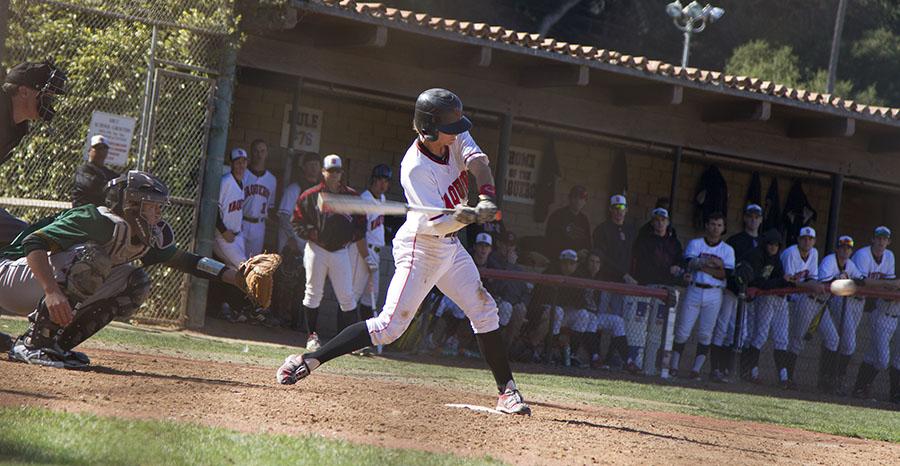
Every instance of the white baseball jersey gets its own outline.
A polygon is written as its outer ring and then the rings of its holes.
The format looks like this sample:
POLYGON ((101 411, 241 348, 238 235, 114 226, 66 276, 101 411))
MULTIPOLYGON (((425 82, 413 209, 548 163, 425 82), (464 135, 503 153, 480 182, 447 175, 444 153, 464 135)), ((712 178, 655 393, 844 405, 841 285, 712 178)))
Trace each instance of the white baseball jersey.
POLYGON ((880 262, 876 262, 869 245, 856 251, 852 257, 852 260, 864 277, 872 279, 895 279, 895 259, 892 251, 886 249, 880 262))
MULTIPOLYGON (((288 220, 292 217, 295 209, 297 200, 302 192, 299 183, 292 183, 285 188, 281 200, 279 204, 277 212, 280 218, 286 215, 288 220)), ((296 233, 292 234, 292 227, 290 232, 285 231, 286 226, 280 225, 278 232, 278 247, 279 251, 283 250, 289 239, 294 237, 296 233)))
MULTIPOLYGON (((401 172, 400 179, 407 201, 412 204, 433 207, 452 208, 456 205, 467 203, 469 190, 467 166, 473 160, 486 156, 467 131, 458 135, 456 141, 446 149, 449 153, 446 159, 430 153, 424 145, 418 141, 411 145, 401 163, 401 172)), ((408 212, 406 221, 399 230, 397 236, 406 239, 412 239, 417 233, 441 236, 457 231, 467 225, 455 221, 451 215, 435 215, 419 212, 408 212)))
POLYGON ((240 233, 242 229, 244 195, 244 191, 232 174, 233 173, 229 172, 222 176, 218 203, 219 209, 224 225, 228 230, 236 233, 240 233))
POLYGON ((245 173, 243 181, 244 194, 243 215, 251 219, 264 221, 268 214, 269 209, 274 208, 275 203, 276 179, 272 173, 266 170, 262 175, 258 176, 249 169, 245 173))
POLYGON ((838 279, 842 273, 846 273, 848 278, 852 279, 861 278, 864 276, 855 264, 851 258, 846 261, 843 271, 839 268, 836 254, 833 253, 825 257, 820 264, 818 268, 818 280, 821 282, 829 282, 838 279))
MULTIPOLYGON (((382 247, 385 245, 384 226, 384 215, 376 214, 367 214, 366 239, 368 245, 372 245, 382 247)), ((377 201, 368 189, 359 196, 362 198, 373 202, 384 203, 386 199, 383 193, 380 197, 377 201)))
POLYGON ((806 260, 802 260, 798 245, 795 244, 787 248, 782 252, 780 257, 785 274, 789 276, 797 276, 799 282, 817 279, 819 275, 818 272, 818 251, 814 248, 811 249, 806 260))
MULTIPOLYGON (((685 258, 689 260, 706 257, 717 257, 723 261, 725 269, 729 269, 733 270, 735 266, 735 256, 734 249, 724 241, 721 241, 715 245, 709 245, 705 238, 701 237, 690 241, 684 253, 685 258)), ((693 272, 692 279, 692 283, 722 287, 726 286, 726 280, 720 280, 701 270, 693 272)))

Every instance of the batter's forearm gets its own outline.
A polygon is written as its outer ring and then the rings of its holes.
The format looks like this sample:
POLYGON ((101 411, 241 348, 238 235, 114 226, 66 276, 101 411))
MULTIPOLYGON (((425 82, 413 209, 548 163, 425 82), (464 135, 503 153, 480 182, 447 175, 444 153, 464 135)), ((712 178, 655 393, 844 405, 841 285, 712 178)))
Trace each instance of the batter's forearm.
POLYGON ((54 277, 52 268, 46 250, 32 250, 26 257, 27 263, 35 278, 39 283, 46 294, 60 291, 59 286, 54 277))
POLYGON ((494 186, 494 178, 486 158, 482 157, 474 160, 469 164, 468 169, 471 172, 475 178, 479 191, 482 186, 489 185, 494 186))

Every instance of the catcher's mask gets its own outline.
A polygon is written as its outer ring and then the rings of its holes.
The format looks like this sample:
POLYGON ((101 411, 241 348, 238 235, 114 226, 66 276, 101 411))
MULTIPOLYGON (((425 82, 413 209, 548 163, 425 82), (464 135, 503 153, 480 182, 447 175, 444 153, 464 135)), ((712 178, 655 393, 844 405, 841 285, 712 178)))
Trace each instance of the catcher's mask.
POLYGON ((39 117, 46 122, 50 122, 55 115, 56 111, 53 106, 56 95, 65 95, 67 91, 67 76, 65 72, 57 67, 49 61, 40 63, 34 62, 27 62, 21 63, 10 69, 5 82, 31 88, 37 91, 37 104, 39 117))
POLYGON ((106 198, 107 206, 117 214, 124 218, 135 227, 141 241, 147 246, 161 248, 168 242, 164 235, 166 223, 162 219, 163 209, 169 205, 169 190, 163 182, 154 176, 142 171, 132 170, 110 181, 107 185, 106 198))

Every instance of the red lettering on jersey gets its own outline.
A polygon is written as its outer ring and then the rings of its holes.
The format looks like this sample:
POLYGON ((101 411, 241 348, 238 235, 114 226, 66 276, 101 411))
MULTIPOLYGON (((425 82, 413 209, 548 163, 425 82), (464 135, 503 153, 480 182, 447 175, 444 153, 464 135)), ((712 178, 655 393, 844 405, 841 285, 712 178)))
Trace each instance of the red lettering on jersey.
POLYGON ((454 208, 454 204, 452 204, 447 194, 443 194, 442 197, 443 200, 445 204, 445 208, 449 208, 450 209, 454 208))
POLYGON ((241 200, 236 200, 229 203, 228 208, 228 213, 232 212, 242 210, 243 206, 243 199, 239 199, 241 200))
POLYGON ((265 185, 254 184, 247 186, 244 190, 246 196, 259 195, 267 199, 269 198, 270 192, 265 185))
POLYGON ((376 217, 370 224, 369 230, 373 230, 383 225, 384 219, 384 217, 385 216, 381 215, 377 217, 376 217))
POLYGON ((452 182, 452 187, 455 188, 460 195, 461 198, 467 197, 467 191, 464 187, 464 183, 458 178, 452 182))

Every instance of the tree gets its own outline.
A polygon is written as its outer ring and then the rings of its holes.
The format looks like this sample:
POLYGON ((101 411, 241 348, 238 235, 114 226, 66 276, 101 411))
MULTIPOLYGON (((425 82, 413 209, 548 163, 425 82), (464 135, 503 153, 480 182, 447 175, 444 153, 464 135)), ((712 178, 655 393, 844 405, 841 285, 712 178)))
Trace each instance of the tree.
POLYGON ((729 74, 754 77, 794 87, 800 84, 802 77, 798 58, 790 46, 775 47, 764 40, 754 40, 735 49, 725 68, 725 72, 729 74))

